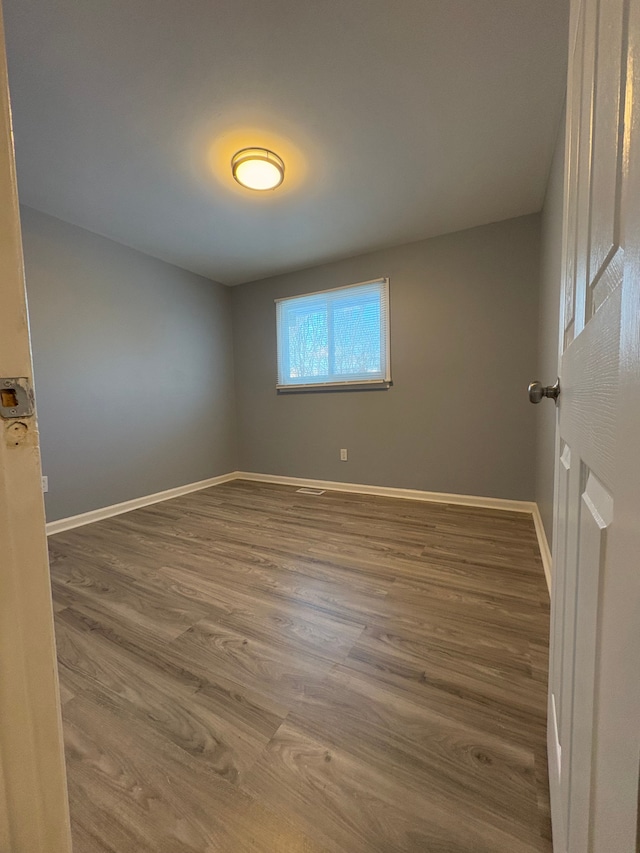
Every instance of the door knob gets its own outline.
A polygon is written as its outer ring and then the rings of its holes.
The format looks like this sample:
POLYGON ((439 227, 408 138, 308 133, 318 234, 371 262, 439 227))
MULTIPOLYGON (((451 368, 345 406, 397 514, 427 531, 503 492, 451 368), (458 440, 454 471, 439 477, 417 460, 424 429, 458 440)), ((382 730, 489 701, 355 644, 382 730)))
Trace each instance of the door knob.
POLYGON ((531 403, 537 404, 545 397, 550 398, 556 401, 560 393, 560 382, 558 378, 553 386, 543 386, 541 382, 535 381, 529 384, 528 389, 529 399, 531 403))

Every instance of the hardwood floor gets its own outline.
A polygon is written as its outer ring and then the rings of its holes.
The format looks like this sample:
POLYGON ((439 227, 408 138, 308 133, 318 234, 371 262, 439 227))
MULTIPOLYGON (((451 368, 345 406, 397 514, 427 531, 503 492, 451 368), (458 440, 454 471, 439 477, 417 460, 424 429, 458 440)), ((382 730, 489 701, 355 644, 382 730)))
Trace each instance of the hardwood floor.
POLYGON ((236 481, 50 537, 50 548, 74 846, 74 853, 547 853, 551 852, 545 740, 548 598, 532 520, 524 514, 338 493, 307 497, 288 487, 236 481))

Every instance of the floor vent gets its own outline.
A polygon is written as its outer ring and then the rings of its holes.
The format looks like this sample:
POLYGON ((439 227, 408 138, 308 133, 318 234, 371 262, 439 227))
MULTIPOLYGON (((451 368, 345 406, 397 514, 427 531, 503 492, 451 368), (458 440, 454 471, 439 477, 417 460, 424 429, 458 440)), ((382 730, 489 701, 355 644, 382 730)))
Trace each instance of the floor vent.
POLYGON ((303 487, 295 491, 302 494, 318 496, 325 493, 325 489, 319 489, 303 487))

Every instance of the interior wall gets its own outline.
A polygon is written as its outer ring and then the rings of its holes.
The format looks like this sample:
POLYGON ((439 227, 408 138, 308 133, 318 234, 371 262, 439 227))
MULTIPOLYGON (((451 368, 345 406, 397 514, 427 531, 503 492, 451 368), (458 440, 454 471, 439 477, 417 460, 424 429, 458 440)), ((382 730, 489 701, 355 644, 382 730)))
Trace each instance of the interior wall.
POLYGON ((235 360, 241 470, 263 473, 524 500, 534 499, 535 419, 525 390, 536 369, 539 268, 539 214, 484 226, 232 288, 235 360), (392 387, 385 391, 318 392, 280 395, 276 393, 276 340, 274 299, 382 277, 390 276, 392 387), (349 462, 339 462, 339 448, 348 448, 349 462))
POLYGON ((51 521, 236 470, 237 460, 230 289, 24 206, 21 211, 36 390, 44 473, 48 476, 47 519, 51 521))
MULTIPOLYGON (((537 378, 545 384, 553 384, 558 372, 558 349, 561 279, 565 138, 565 118, 563 114, 550 173, 541 220, 540 312, 539 317, 537 378)), ((555 450, 556 408, 546 400, 536 407, 536 420, 537 434, 535 499, 538 504, 548 541, 552 543, 555 450)))

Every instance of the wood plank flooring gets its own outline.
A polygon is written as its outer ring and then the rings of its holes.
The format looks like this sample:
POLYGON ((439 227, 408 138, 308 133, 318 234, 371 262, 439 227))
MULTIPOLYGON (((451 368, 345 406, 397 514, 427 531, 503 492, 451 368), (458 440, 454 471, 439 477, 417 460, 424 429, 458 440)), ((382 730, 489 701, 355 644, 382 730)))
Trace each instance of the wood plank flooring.
POLYGON ((235 481, 49 538, 74 846, 74 853, 434 853, 551 853, 545 737, 548 598, 532 520, 524 514, 329 492, 317 497, 299 494, 289 487, 235 481))

